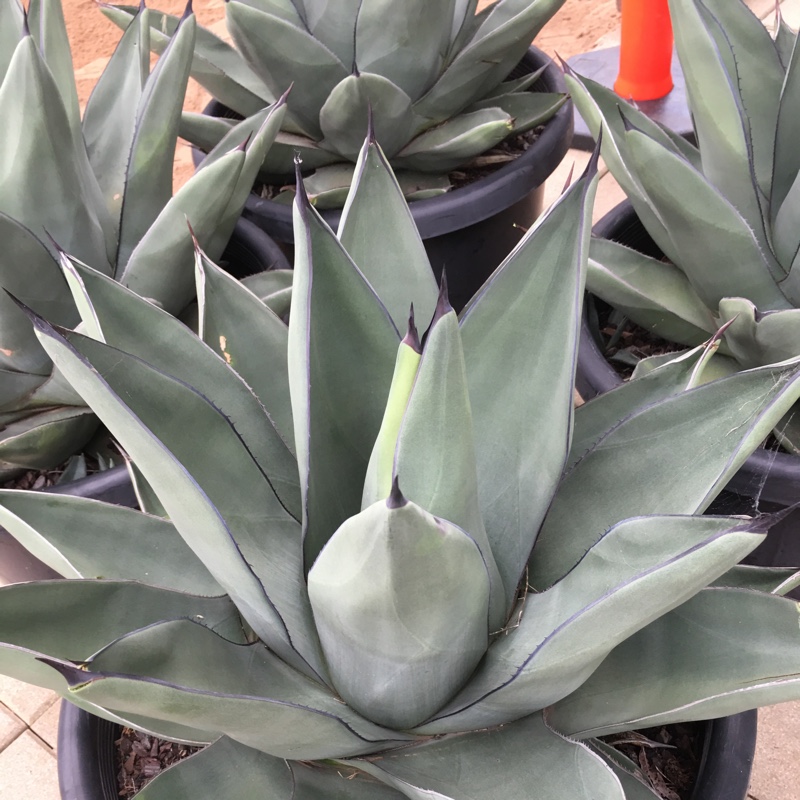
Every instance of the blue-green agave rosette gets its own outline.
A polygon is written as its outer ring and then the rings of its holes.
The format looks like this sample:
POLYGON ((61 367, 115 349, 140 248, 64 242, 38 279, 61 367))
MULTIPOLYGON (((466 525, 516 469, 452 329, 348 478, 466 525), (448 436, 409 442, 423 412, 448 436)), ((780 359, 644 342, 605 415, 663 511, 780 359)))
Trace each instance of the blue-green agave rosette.
POLYGON ((700 382, 709 355, 703 348, 573 411, 574 372, 597 158, 497 270, 458 318, 435 281, 401 191, 377 143, 364 144, 339 232, 332 232, 299 188, 295 209, 296 258, 289 324, 197 251, 200 337, 117 281, 74 262, 85 331, 76 333, 32 315, 42 347, 132 458, 140 476, 142 512, 79 498, 0 491, 0 521, 29 549, 71 580, 12 585, 0 589, 0 671, 56 691, 93 713, 167 737, 211 745, 153 780, 138 796, 147 800, 196 797, 378 800, 492 798, 555 800, 640 800, 657 797, 624 758, 608 759, 595 740, 600 734, 654 723, 705 718, 800 696, 800 635, 796 605, 778 595, 800 581, 788 571, 735 566, 762 540, 769 521, 700 515, 742 462, 800 394, 800 372, 795 362, 749 370, 718 381, 700 382))
POLYGON ((81 120, 64 19, 59 0, 31 0, 26 13, 18 0, 0 0, 0 114, 6 122, 0 131, 0 242, 0 480, 24 470, 54 468, 83 447, 98 427, 97 420, 56 369, 33 334, 29 322, 5 293, 9 292, 57 324, 76 325, 81 319, 60 266, 61 250, 177 314, 195 298, 193 242, 185 221, 189 220, 199 241, 211 256, 218 259, 230 237, 265 152, 276 135, 285 110, 282 101, 265 110, 206 159, 204 167, 173 196, 172 168, 197 27, 189 8, 154 69, 150 69, 148 9, 141 8, 131 20, 88 101, 81 120))
MULTIPOLYGON (((370 109, 376 134, 408 198, 431 197, 449 189, 447 173, 477 157, 510 136, 530 130, 550 119, 567 99, 563 94, 530 90, 542 73, 509 77, 544 24, 559 10, 565 0, 501 0, 478 12, 478 0, 405 0, 401 3, 377 0, 233 0, 226 3, 227 23, 235 48, 207 30, 198 31, 191 74, 220 102, 243 117, 255 114, 293 85, 281 132, 262 166, 265 178, 275 181, 292 173, 295 153, 301 153, 305 171, 316 170, 306 187, 318 207, 340 206, 352 181, 353 167, 366 134, 370 109)), ((233 124, 233 120, 185 113, 181 135, 206 150, 226 139, 233 124)), ((166 46, 176 26, 177 18, 152 11, 151 46, 158 51, 166 46)), ((102 9, 112 21, 123 27, 135 11, 135 6, 108 6, 102 9)))
MULTIPOLYGON (((659 260, 606 240, 591 242, 587 287, 640 325, 673 342, 693 348, 724 325, 716 369, 719 374, 778 362, 800 355, 800 160, 797 146, 800 117, 800 53, 796 35, 779 17, 773 36, 741 0, 670 0, 670 10, 698 147, 650 121, 644 114, 595 82, 571 73, 566 78, 575 103, 595 135, 604 130, 602 157, 627 194, 644 227, 667 258, 659 260)), ((795 410, 774 431, 787 450, 800 453, 800 420, 795 410)))

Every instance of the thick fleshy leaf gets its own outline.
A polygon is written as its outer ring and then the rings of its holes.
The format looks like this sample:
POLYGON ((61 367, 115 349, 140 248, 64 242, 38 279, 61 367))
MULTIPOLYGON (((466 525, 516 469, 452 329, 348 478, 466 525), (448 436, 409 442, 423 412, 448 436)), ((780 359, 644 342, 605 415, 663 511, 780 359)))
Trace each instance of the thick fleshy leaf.
POLYGON ((148 8, 142 8, 131 21, 99 78, 87 102, 83 118, 82 129, 89 159, 118 233, 129 162, 141 97, 150 71, 148 8))
MULTIPOLYGON (((311 34, 337 55, 340 61, 347 66, 353 65, 355 60, 355 24, 359 7, 363 0, 302 0, 296 3, 292 0, 291 3, 301 18, 300 25, 306 27, 311 34)), ((277 16, 283 15, 296 26, 298 21, 284 10, 282 0, 260 0, 257 5, 264 10, 277 16)))
POLYGON ((0 471, 30 469, 38 470, 55 468, 83 447, 97 430, 98 421, 90 409, 80 406, 64 406, 36 411, 4 426, 0 443, 0 471))
POLYGON ((129 632, 162 620, 177 619, 200 619, 206 626, 236 640, 236 630, 241 641, 241 624, 235 607, 227 597, 201 597, 148 586, 141 583, 88 580, 57 580, 13 585, 0 588, 0 673, 65 694, 65 683, 58 673, 37 660, 41 656, 81 663, 112 641, 129 632))
POLYGON ((391 493, 394 474, 394 460, 398 436, 408 402, 417 375, 421 354, 421 346, 412 315, 408 322, 408 332, 399 345, 391 386, 382 421, 369 462, 362 495, 362 511, 372 504, 388 497, 391 493))
POLYGON ((458 527, 406 500, 395 485, 391 495, 345 521, 324 547, 308 575, 308 592, 326 660, 336 692, 352 707, 371 720, 401 731, 418 724, 439 709, 470 676, 487 647, 490 583, 486 565, 474 540, 458 527))
POLYGON ((176 528, 224 589, 230 594, 253 629, 273 650, 305 673, 322 670, 303 585, 299 527, 275 497, 265 476, 227 417, 193 388, 122 352, 72 333, 69 342, 42 321, 35 322, 45 348, 70 381, 76 386, 153 486, 176 528), (238 465, 235 470, 218 468, 221 463, 238 465), (196 421, 190 430, 184 425, 187 416, 196 421), (193 464, 191 474, 182 463, 193 464), (216 459, 207 459, 208 452, 216 454, 216 459))
POLYGON ((328 767, 317 763, 310 765, 277 758, 245 746, 227 737, 222 737, 209 747, 174 765, 147 784, 138 794, 139 800, 190 800, 204 793, 224 800, 250 800, 267 792, 271 800, 402 800, 402 794, 364 774, 340 767, 328 767))
POLYGON ((587 171, 533 228, 463 311, 460 328, 463 341, 477 461, 479 502, 489 540, 505 585, 507 610, 511 606, 534 539, 559 480, 569 447, 572 421, 572 393, 593 196, 597 182, 595 157, 587 171), (551 321, 543 331, 540 321, 545 316, 551 321))
POLYGON ((458 167, 497 144, 509 135, 513 129, 513 119, 499 108, 488 108, 452 117, 434 128, 419 134, 392 159, 399 168, 424 171, 447 172, 458 167))
POLYGON ((320 109, 334 87, 350 73, 351 64, 343 65, 337 56, 306 30, 295 26, 289 21, 232 0, 225 6, 228 28, 239 49, 275 96, 280 96, 290 85, 294 86, 289 108, 305 132, 314 138, 321 138, 318 116, 320 109))
POLYGON ((795 366, 775 366, 742 372, 667 398, 630 414, 609 431, 562 479, 536 543, 529 565, 531 585, 542 590, 567 573, 603 532, 618 521, 645 511, 649 514, 681 514, 702 512, 800 395, 800 374, 795 366))
POLYGON ((384 729, 362 718, 320 684, 316 684, 286 664, 260 642, 245 645, 233 643, 193 620, 179 620, 149 626, 118 640, 96 655, 84 670, 60 666, 74 696, 124 713, 128 710, 169 721, 227 735, 241 743, 279 757, 306 760, 361 754, 412 738, 384 729))
POLYGON ((439 733, 482 728, 516 719, 550 705, 581 686, 615 646, 700 590, 729 569, 765 539, 760 524, 735 518, 646 516, 629 519, 615 526, 588 551, 572 571, 549 591, 527 595, 517 623, 493 643, 469 684, 431 722, 419 727, 422 733, 439 733))
POLYGON ((772 239, 775 255, 778 260, 790 274, 788 278, 780 285, 784 292, 791 291, 788 295, 791 299, 797 296, 796 291, 797 275, 791 275, 800 245, 800 237, 796 231, 800 223, 800 183, 796 176, 774 217, 772 233, 772 239))
POLYGON ((272 269, 243 278, 240 283, 252 292, 276 314, 280 317, 283 322, 287 323, 291 298, 293 278, 293 270, 287 269, 272 269))
POLYGON ((632 165, 653 207, 670 231, 673 249, 667 253, 684 272, 699 296, 711 309, 715 308, 721 298, 734 295, 747 297, 764 309, 786 308, 790 305, 775 283, 784 274, 771 256, 765 255, 755 238, 751 228, 737 210, 709 181, 682 158, 666 150, 640 131, 629 129, 626 134, 632 165))
POLYGON ((60 0, 30 0, 27 12, 27 23, 30 31, 56 83, 74 135, 80 135, 81 123, 79 104, 69 41, 62 6, 60 0))
POLYGON ((357 159, 368 130, 368 121, 371 110, 376 139, 391 159, 412 138, 414 125, 412 101, 408 94, 384 76, 367 72, 360 72, 346 77, 333 88, 319 111, 319 123, 323 138, 322 145, 352 161, 357 159))
MULTIPOLYGON (((290 451, 293 450, 294 431, 289 390, 287 358, 288 348, 288 327, 259 298, 235 279, 198 253, 197 268, 199 315, 199 336, 243 379, 263 405, 290 451)), ((292 503, 292 512, 300 516, 299 491, 297 501, 292 503)))
MULTIPOLYGON (((238 128, 232 131, 230 144, 244 151, 244 161, 224 210, 216 216, 198 220, 198 225, 193 227, 193 233, 205 253, 213 260, 218 260, 222 255, 232 235, 261 168, 266 154, 272 145, 286 117, 285 95, 264 111, 243 122, 243 127, 251 120, 256 121, 251 130, 242 130, 242 138, 237 142, 233 138, 238 128)), ((204 163, 224 157, 224 149, 228 142, 224 139, 201 164, 197 172, 201 172, 204 163)), ((190 187, 193 181, 197 182, 196 194, 200 197, 210 190, 202 177, 196 173, 185 186, 190 187)))
POLYGON ((556 728, 579 738, 681 721, 715 718, 800 697, 800 634, 796 601, 742 589, 708 588, 618 646, 581 688, 554 706, 549 717, 556 728))
MULTIPOLYGON (((274 95, 255 74, 242 57, 232 46, 203 27, 198 27, 191 70, 192 77, 222 103, 244 116, 253 114, 273 101, 286 87, 274 95)), ((155 52, 163 53, 176 29, 179 19, 174 16, 150 9, 149 15, 151 28, 150 45, 155 52)), ((100 3, 100 10, 115 24, 124 29, 138 10, 137 6, 116 6, 100 3)))
POLYGON ((165 373, 183 381, 207 397, 212 397, 217 408, 229 419, 244 441, 282 503, 299 519, 299 484, 296 461, 250 388, 233 375, 222 358, 212 352, 194 333, 173 317, 114 281, 99 275, 80 264, 72 264, 85 292, 87 304, 92 305, 106 343, 141 359, 165 373), (168 340, 170 347, 163 347, 168 340))
POLYGON ((770 218, 774 224, 777 215, 800 169, 800 159, 795 148, 791 144, 800 134, 800 124, 794 111, 800 101, 800 49, 796 45, 796 35, 794 35, 790 59, 787 63, 785 81, 782 89, 780 105, 775 132, 772 189, 770 197, 770 218))
POLYGON ((522 91, 479 101, 465 109, 465 114, 487 108, 498 108, 512 118, 513 125, 512 132, 516 134, 525 132, 549 120, 567 100, 567 95, 563 94, 538 92, 528 92, 522 91))
POLYGON ((384 756, 376 760, 355 760, 346 763, 360 768, 401 791, 410 800, 492 800, 498 796, 498 787, 502 786, 502 795, 505 800, 528 800, 534 787, 537 800, 622 800, 626 797, 616 776, 589 748, 560 736, 544 720, 540 713, 499 728, 449 738, 384 756))
POLYGON ((3 256, 0 260, 0 287, 6 291, 0 291, 0 368, 42 376, 49 374, 52 364, 36 339, 30 322, 6 293, 10 293, 40 314, 58 324, 73 325, 78 319, 69 290, 58 267, 58 262, 40 240, 14 219, 0 213, 0 239, 3 243, 3 256))
POLYGON ((115 267, 118 273, 125 268, 132 254, 172 197, 172 171, 183 102, 188 81, 197 24, 193 14, 189 14, 181 22, 175 34, 147 80, 141 96, 135 122, 135 130, 128 155, 119 230, 119 241, 115 267))
MULTIPOLYGON (((116 276, 120 282, 141 296, 155 301, 171 314, 179 314, 194 297, 194 243, 187 219, 193 230, 206 232, 203 240, 213 234, 214 228, 224 213, 238 183, 245 161, 245 153, 238 149, 230 152, 206 169, 196 173, 171 199, 136 247, 122 272, 116 276)), ((201 248, 207 243, 198 238, 201 248)))
POLYGON ((0 28, 0 81, 2 81, 14 52, 23 34, 25 22, 25 13, 20 0, 2 0, 0 10, 4 23, 0 28))
POLYGON ((797 355, 800 338, 800 308, 762 313, 750 301, 740 297, 724 298, 720 304, 718 313, 720 324, 730 322, 724 333, 725 342, 731 355, 745 368, 784 361, 797 355))
POLYGON ((223 595, 224 591, 188 547, 169 521, 120 506, 85 498, 66 495, 0 490, 0 523, 36 557, 65 577, 111 580, 134 580, 151 585, 199 595, 223 595))
POLYGON ((676 45, 683 69, 687 94, 700 150, 704 176, 735 207, 755 233, 759 241, 766 246, 766 237, 757 183, 751 167, 752 153, 737 85, 740 78, 727 72, 724 54, 720 52, 712 27, 717 24, 696 0, 670 0, 669 4, 676 45))
POLYGON ((506 621, 509 603, 506 590, 488 539, 481 512, 473 426, 465 363, 456 314, 447 300, 444 284, 433 320, 427 333, 421 360, 398 435, 394 464, 394 474, 399 480, 407 497, 435 516, 455 524, 473 537, 484 559, 490 582, 489 624, 492 632, 498 630, 506 621))
MULTIPOLYGON (((355 66, 361 72, 371 72, 384 76, 412 98, 420 97, 433 83, 443 66, 443 57, 449 45, 455 0, 442 0, 432 3, 427 0, 407 0, 400 5, 392 0, 363 0, 359 5, 355 29, 355 66)), ((376 112, 376 128, 380 114, 376 112)))
POLYGON ((111 223, 96 179, 91 169, 80 133, 72 131, 58 88, 32 37, 27 34, 19 43, 0 89, 0 114, 15 123, 0 127, 0 151, 14 154, 13 158, 4 158, 2 180, 5 186, 25 187, 24 191, 7 191, 3 193, 0 210, 26 227, 38 238, 45 239, 45 230, 64 248, 100 271, 110 272, 109 255, 112 249, 111 223))
MULTIPOLYGON (((702 0, 703 16, 722 56, 734 69, 729 73, 734 82, 734 90, 739 94, 746 117, 745 133, 750 142, 752 165, 756 181, 764 197, 769 197, 773 173, 773 158, 778 110, 785 72, 776 47, 764 24, 745 3, 726 0, 702 0)), ((697 70, 699 65, 691 64, 689 70, 697 70)))
POLYGON ((646 330, 651 330, 666 340, 692 346, 708 338, 718 327, 714 319, 712 310, 701 300, 684 272, 672 263, 647 256, 621 244, 603 239, 593 239, 590 246, 587 279, 587 289, 613 306, 646 330))
POLYGON ((221 117, 215 117, 207 114, 183 111, 179 128, 179 136, 207 153, 211 151, 233 127, 237 124, 237 120, 221 117))
POLYGON ((795 568, 773 567, 763 567, 747 565, 738 565, 727 572, 711 585, 720 587, 748 589, 775 594, 782 596, 800 585, 800 572, 795 568))
POLYGON ((292 769, 286 761, 242 745, 226 737, 222 737, 206 748, 190 757, 179 762, 158 775, 138 792, 138 800, 190 800, 203 795, 228 800, 250 800, 267 792, 273 800, 289 800, 293 797, 292 769))
POLYGON ((316 170, 335 164, 341 160, 341 156, 329 150, 323 149, 313 140, 305 136, 290 133, 286 131, 281 131, 276 138, 275 142, 266 155, 262 168, 262 177, 266 180, 274 180, 278 176, 284 177, 293 173, 295 165, 295 156, 299 157, 303 171, 310 170, 316 170))
POLYGON ((701 382, 698 378, 705 366, 703 348, 697 348, 682 354, 670 354, 670 359, 639 376, 595 397, 575 410, 573 435, 565 470, 569 472, 610 431, 618 425, 620 421, 637 409, 642 409, 667 397, 678 394, 701 382))
POLYGON ((343 210, 337 236, 346 250, 385 305, 398 329, 403 329, 412 303, 416 317, 424 327, 433 316, 438 291, 427 254, 400 186, 375 138, 371 137, 364 141, 359 155, 352 187, 343 210), (386 225, 387 218, 392 220, 392 225, 386 225))
POLYGON ((506 77, 520 60, 536 34, 563 4, 563 0, 502 0, 493 5, 487 14, 480 19, 480 24, 468 43, 459 51, 431 89, 414 106, 418 115, 437 121, 451 117, 492 89, 506 77))
POLYGON ((289 330, 289 377, 297 456, 303 500, 303 528, 306 569, 310 567, 320 550, 342 522, 360 510, 362 489, 371 452, 379 430, 391 382, 400 337, 387 312, 374 291, 300 189, 294 208, 295 230, 295 262, 289 330))
POLYGON ((146 514, 156 516, 167 519, 168 515, 161 502, 152 488, 140 471, 130 459, 126 459, 126 465, 136 498, 138 508, 146 514))

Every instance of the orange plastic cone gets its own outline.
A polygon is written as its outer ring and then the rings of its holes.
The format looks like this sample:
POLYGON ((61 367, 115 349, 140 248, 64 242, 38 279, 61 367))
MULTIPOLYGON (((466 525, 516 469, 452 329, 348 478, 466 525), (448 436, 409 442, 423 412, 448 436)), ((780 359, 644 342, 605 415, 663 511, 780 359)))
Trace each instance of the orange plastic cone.
POLYGON ((625 99, 640 101, 658 99, 669 93, 673 87, 671 68, 673 36, 668 4, 668 0, 622 0, 621 9, 622 14, 619 74, 614 85, 615 92, 625 99))

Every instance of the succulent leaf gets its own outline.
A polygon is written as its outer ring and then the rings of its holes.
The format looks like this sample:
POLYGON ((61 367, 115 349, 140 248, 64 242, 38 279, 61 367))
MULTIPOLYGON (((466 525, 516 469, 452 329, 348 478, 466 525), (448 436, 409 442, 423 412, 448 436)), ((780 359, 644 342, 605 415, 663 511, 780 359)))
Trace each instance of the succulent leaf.
POLYGON ((346 250, 374 289, 389 312, 398 330, 402 330, 412 303, 417 317, 423 326, 433 317, 438 291, 427 254, 401 188, 386 159, 382 148, 372 136, 363 143, 352 181, 352 188, 343 209, 337 236, 346 250), (390 227, 384 224, 387 217, 393 219, 390 227))
POLYGON ((498 108, 487 108, 453 117, 436 127, 421 133, 404 147, 393 160, 399 168, 434 172, 451 171, 502 141, 513 128, 513 120, 506 112, 498 108))
POLYGON ((535 779, 537 800, 560 800, 566 796, 579 800, 625 800, 625 795, 618 780, 601 759, 585 746, 561 736, 548 725, 542 714, 536 714, 497 729, 441 739, 405 752, 401 750, 374 761, 350 762, 401 791, 405 797, 415 800, 456 800, 467 797, 489 800, 497 796, 498 786, 502 785, 503 797, 509 800, 524 800, 530 797, 531 781, 535 779))
POLYGON ((320 550, 343 521, 358 512, 369 459, 381 423, 391 381, 400 336, 377 295, 332 232, 308 202, 301 188, 294 207, 295 229, 295 264, 289 330, 289 380, 295 431, 295 441, 303 501, 303 531, 306 566, 310 567, 320 550))
POLYGON ((149 231, 162 210, 172 198, 172 170, 181 112, 181 98, 185 95, 195 40, 196 20, 192 14, 182 20, 176 32, 144 85, 137 113, 133 136, 127 159, 119 231, 119 244, 115 261, 118 270, 124 270, 138 244, 149 231))
POLYGON ((33 555, 67 578, 98 578, 106 580, 135 580, 172 590, 207 596, 220 596, 225 592, 212 577, 168 521, 119 506, 81 497, 53 494, 40 498, 38 493, 0 490, 0 521, 33 555))
POLYGON ((475 445, 465 363, 456 314, 449 304, 444 283, 431 326, 426 334, 420 363, 398 435, 394 463, 394 475, 402 479, 404 492, 408 498, 437 517, 447 520, 462 529, 475 540, 485 562, 490 584, 489 624, 493 633, 506 622, 508 608, 506 591, 489 543, 479 503, 475 445))
POLYGON ((320 41, 308 32, 277 16, 253 8, 235 0, 231 0, 226 7, 228 27, 234 40, 246 59, 254 65, 274 96, 280 96, 290 85, 294 86, 290 110, 305 132, 318 140, 321 136, 317 113, 308 113, 307 109, 320 108, 334 87, 350 73, 351 64, 344 64, 320 41), (303 99, 302 104, 293 102, 295 96, 303 99))
POLYGON ((351 707, 376 722, 402 731, 422 722, 443 705, 472 672, 487 648, 490 583, 484 559, 474 540, 456 525, 434 516, 401 495, 395 483, 391 495, 345 521, 327 543, 308 574, 308 590, 317 628, 335 689, 351 707))
POLYGON ((109 645, 91 659, 86 670, 60 666, 74 696, 124 713, 127 709, 164 718, 182 726, 197 719, 198 708, 203 709, 204 723, 211 733, 231 729, 235 740, 280 757, 304 760, 328 758, 335 754, 359 755, 384 744, 398 744, 410 738, 365 721, 321 685, 310 681, 285 663, 260 642, 246 645, 231 642, 194 620, 173 620, 136 630, 109 645), (210 673, 203 660, 196 656, 204 652, 216 668, 210 673))
POLYGON ((799 644, 797 604, 788 599, 743 589, 708 588, 617 647, 582 687, 552 708, 549 719, 556 729, 579 738, 668 723, 676 719, 689 720, 714 718, 794 697, 800 676, 796 670, 799 644), (619 681, 619 669, 625 669, 626 679, 619 681), (707 635, 710 625, 716 633, 712 638, 707 635), (631 663, 631 653, 638 653, 631 663))
POLYGON ((51 73, 60 93, 73 135, 80 136, 81 122, 77 90, 74 75, 73 65, 63 12, 60 0, 30 0, 27 11, 27 25, 51 73))
MULTIPOLYGON (((198 252, 196 261, 198 286, 199 322, 198 334, 245 382, 264 406, 289 451, 293 451, 294 432, 287 375, 288 328, 279 317, 270 311, 265 311, 260 298, 198 252)), ((291 512, 300 518, 299 490, 296 499, 292 497, 291 512)), ((271 466, 271 459, 264 464, 265 469, 271 466)), ((295 476, 297 468, 295 461, 293 468, 295 476)))
MULTIPOLYGON (((274 100, 286 87, 276 94, 272 93, 250 68, 240 54, 226 42, 203 27, 199 27, 191 71, 192 76, 222 103, 244 116, 252 115, 274 100)), ((152 9, 149 11, 151 48, 161 54, 167 46, 177 27, 180 18, 152 9)), ((138 11, 138 6, 117 6, 100 3, 100 10, 117 26, 124 30, 138 11)))
POLYGON ((4 159, 2 181, 7 186, 25 186, 25 191, 3 192, 0 211, 29 229, 37 238, 46 239, 44 228, 62 247, 98 270, 110 273, 109 255, 112 250, 112 226, 96 179, 91 169, 82 139, 72 129, 57 86, 32 37, 25 34, 18 45, 0 89, 0 113, 15 124, 3 126, 0 132, 0 150, 15 153, 14 158, 4 159), (58 130, 65 135, 52 135, 58 130))
POLYGON ((319 112, 319 125, 323 138, 320 144, 324 148, 333 150, 350 161, 355 161, 359 156, 368 128, 368 118, 372 112, 375 123, 375 136, 391 159, 413 135, 415 121, 411 97, 402 89, 384 76, 367 72, 359 72, 348 76, 333 87, 319 112))
POLYGON ((297 582, 302 580, 302 565, 297 534, 299 526, 279 502, 265 476, 228 419, 195 390, 139 360, 75 333, 68 340, 39 321, 37 326, 42 342, 54 361, 92 406, 154 487, 162 488, 159 496, 173 523, 217 580, 236 601, 248 623, 279 654, 303 673, 321 670, 316 656, 317 644, 307 604, 297 600, 297 582), (204 458, 190 474, 180 462, 192 462, 191 449, 215 452, 222 461, 237 451, 248 465, 249 480, 241 473, 231 475, 204 458), (181 423, 187 413, 202 414, 204 437, 200 440, 181 423), (160 387, 161 403, 154 403, 154 387, 160 387), (265 538, 259 532, 268 523, 271 535, 265 538), (175 392, 183 395, 181 401, 168 401, 175 392), (205 509, 200 523, 197 509, 205 509), (168 498, 162 490, 171 486, 168 498))
POLYGON ((572 420, 571 394, 573 390, 579 311, 582 301, 592 202, 597 182, 595 158, 585 173, 538 222, 463 311, 460 328, 463 341, 477 461, 479 503, 489 540, 505 587, 506 610, 510 610, 538 528, 547 510, 569 448, 572 420), (541 319, 550 318, 546 332, 541 332, 541 319), (548 418, 547 426, 539 425, 540 413, 548 418), (565 247, 565 231, 569 230, 568 243, 565 247), (537 347, 529 346, 535 335, 537 347))
POLYGON ((586 550, 608 527, 633 514, 645 502, 653 514, 700 513, 798 398, 800 382, 795 365, 752 369, 658 401, 621 420, 562 479, 539 535, 529 564, 531 584, 543 589, 568 572, 586 550), (626 486, 624 497, 613 490, 612 486, 626 486), (613 469, 601 466, 613 454, 613 469), (669 446, 657 447, 657 443, 669 439, 669 446), (698 440, 705 442, 701 451, 695 447, 698 440))
POLYGON ((606 239, 593 239, 590 246, 587 280, 593 291, 617 308, 637 324, 669 341, 692 346, 707 338, 717 327, 708 306, 701 300, 684 272, 672 263, 650 257, 628 247, 606 239))
POLYGON ((517 623, 492 643, 471 681, 432 721, 419 727, 420 732, 431 734, 484 728, 523 716, 550 705, 580 688, 618 642, 625 640, 708 585, 764 540, 757 524, 729 518, 664 516, 630 518, 614 526, 585 554, 570 573, 545 592, 528 595, 521 606, 517 623))

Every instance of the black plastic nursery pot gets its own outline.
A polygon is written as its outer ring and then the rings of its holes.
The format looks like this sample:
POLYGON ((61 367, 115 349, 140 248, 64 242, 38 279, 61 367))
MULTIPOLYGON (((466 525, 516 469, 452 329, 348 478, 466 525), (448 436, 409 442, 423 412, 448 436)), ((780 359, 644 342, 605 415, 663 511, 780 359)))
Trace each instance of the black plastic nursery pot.
MULTIPOLYGON (((290 266, 279 246, 256 225, 246 220, 240 219, 220 261, 221 265, 231 274, 240 279, 256 273, 272 269, 285 269, 290 266)), ((121 466, 74 481, 49 487, 45 491, 79 496, 132 507, 136 505, 136 498, 126 466, 121 466)), ((58 574, 33 556, 0 526, 0 584, 59 578, 58 574)))
MULTIPOLYGON (((708 513, 747 514, 756 510, 771 512, 790 507, 800 502, 800 456, 760 449, 750 456, 711 507, 708 513)), ((584 401, 614 388, 623 381, 603 354, 584 308, 576 380, 576 386, 584 401)), ((744 562, 761 566, 800 567, 800 509, 796 509, 771 528, 766 539, 744 562)), ((661 259, 663 255, 640 221, 630 202, 625 201, 613 209, 594 226, 593 235, 623 244, 647 255, 661 259)), ((795 589, 789 596, 800 600, 800 589, 795 589)))
MULTIPOLYGON (((62 800, 118 800, 115 740, 119 738, 120 730, 119 726, 88 713, 65 701, 61 705, 58 739, 58 773, 62 800)), ((691 800, 745 800, 754 756, 757 730, 757 711, 750 711, 706 722, 702 756, 691 800)))
MULTIPOLYGON (((514 247, 543 210, 544 182, 564 157, 572 141, 573 129, 573 104, 569 100, 545 125, 535 142, 515 160, 504 165, 488 176, 440 196, 411 202, 410 207, 438 280, 446 266, 451 303, 459 311, 514 247)), ((276 240, 290 247, 293 242, 292 208, 250 193, 243 212, 244 217, 254 222, 276 240)), ((509 78, 522 77, 544 66, 545 70, 531 91, 566 92, 563 74, 550 58, 532 46, 509 78)), ((231 111, 215 100, 205 108, 205 113, 215 116, 232 116, 231 111)), ((340 208, 320 212, 335 231, 341 216, 340 208)), ((202 159, 202 153, 195 151, 196 160, 202 159)), ((286 176, 286 183, 293 183, 293 177, 286 176)))

